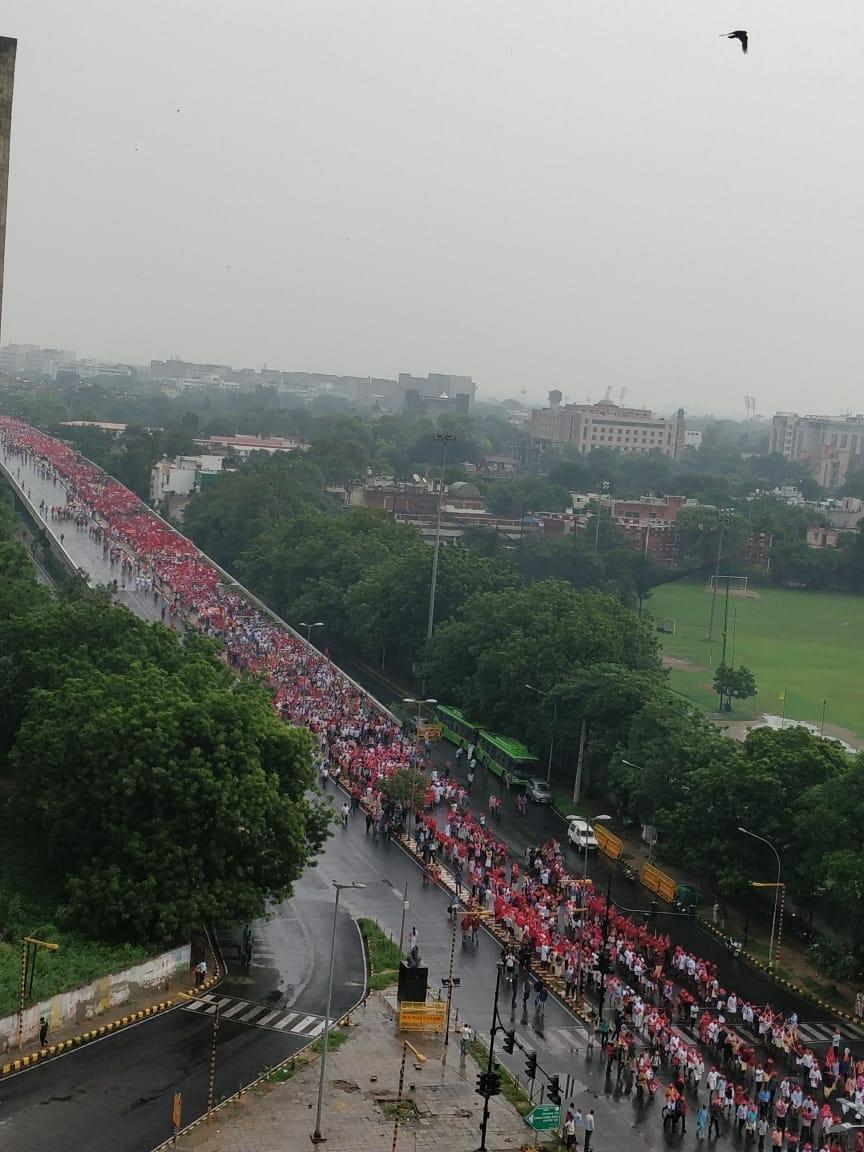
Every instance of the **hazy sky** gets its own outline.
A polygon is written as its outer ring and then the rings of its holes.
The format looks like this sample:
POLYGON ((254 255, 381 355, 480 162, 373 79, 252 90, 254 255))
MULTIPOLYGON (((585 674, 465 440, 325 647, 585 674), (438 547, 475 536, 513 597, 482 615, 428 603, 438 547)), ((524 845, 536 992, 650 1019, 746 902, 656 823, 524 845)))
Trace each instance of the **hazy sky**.
POLYGON ((743 412, 743 394, 756 394, 760 411, 864 409, 864 66, 864 3, 856 0, 370 0, 4 0, 0 34, 18 36, 3 340, 44 343, 139 362, 170 354, 242 365, 391 376, 400 371, 471 373, 484 396, 526 393, 534 401, 556 386, 577 402, 626 386, 628 403, 743 412), (740 26, 751 32, 750 55, 717 35, 740 26))

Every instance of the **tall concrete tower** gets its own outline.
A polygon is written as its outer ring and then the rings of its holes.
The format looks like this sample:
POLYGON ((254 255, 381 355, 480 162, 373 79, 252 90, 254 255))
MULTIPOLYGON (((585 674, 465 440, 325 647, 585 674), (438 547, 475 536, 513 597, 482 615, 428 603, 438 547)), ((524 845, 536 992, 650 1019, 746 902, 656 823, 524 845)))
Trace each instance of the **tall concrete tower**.
POLYGON ((2 332, 2 312, 4 277, 4 262, 7 210, 7 200, 11 131, 11 124, 15 61, 16 57, 17 40, 0 36, 0 332, 2 332))

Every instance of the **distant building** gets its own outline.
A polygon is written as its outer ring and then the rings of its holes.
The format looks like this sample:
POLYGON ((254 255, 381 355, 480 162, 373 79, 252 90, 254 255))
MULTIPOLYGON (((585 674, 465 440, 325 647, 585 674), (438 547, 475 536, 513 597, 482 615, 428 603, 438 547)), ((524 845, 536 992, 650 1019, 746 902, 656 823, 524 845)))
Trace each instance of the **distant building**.
POLYGON ((548 408, 531 410, 531 437, 538 444, 573 444, 580 454, 586 454, 598 447, 605 447, 628 453, 659 453, 677 460, 681 454, 685 444, 684 411, 680 408, 672 419, 664 419, 646 409, 626 408, 611 402, 591 404, 560 404, 561 392, 552 391, 548 408))
POLYGON ((230 450, 232 454, 244 459, 256 450, 269 453, 305 451, 310 445, 298 439, 291 437, 259 437, 241 434, 237 435, 213 436, 195 440, 195 444, 203 448, 215 449, 222 448, 230 450))
POLYGON ((11 124, 17 42, 14 38, 0 37, 0 328, 2 328, 2 309, 4 278, 4 260, 7 218, 7 199, 11 138, 11 124))
POLYGON ((127 425, 123 423, 80 420, 61 422, 61 427, 76 428, 92 428, 109 434, 113 437, 118 439, 122 438, 126 431, 127 425))
POLYGON ((696 449, 700 448, 703 440, 703 432, 700 430, 688 430, 685 431, 685 447, 696 449))
POLYGON ((15 375, 27 373, 44 377, 55 378, 60 367, 67 367, 76 361, 76 353, 70 350, 47 348, 31 344, 10 344, 0 349, 0 369, 10 375, 15 375))
POLYGON ((178 357, 172 357, 164 361, 151 360, 150 371, 152 379, 171 381, 198 381, 203 384, 209 381, 227 379, 233 375, 231 367, 226 365, 210 364, 200 364, 192 362, 187 362, 178 357))
POLYGON ((469 408, 469 400, 467 395, 450 396, 446 393, 442 393, 438 396, 429 396, 420 394, 416 389, 407 389, 405 395, 403 410, 408 414, 420 414, 436 416, 448 413, 468 414, 469 408))
POLYGON ((802 417, 795 413, 776 413, 772 421, 770 451, 781 454, 787 459, 803 463, 816 481, 824 488, 835 489, 842 486, 848 472, 864 467, 864 415, 834 417, 810 415, 802 417))
POLYGON ((808 546, 815 549, 832 548, 836 548, 841 534, 837 529, 814 525, 807 528, 807 542, 808 546))
POLYGON ((468 413, 475 400, 476 386, 470 376, 430 373, 427 378, 416 377, 407 373, 400 373, 397 384, 403 393, 405 411, 411 413, 422 413, 436 415, 448 412, 468 413))
POLYGON ((859 523, 864 517, 864 501, 857 498, 845 497, 833 503, 833 507, 827 510, 826 514, 832 527, 841 530, 856 530, 859 523))
POLYGON ((192 495, 201 489, 223 472, 226 457, 210 454, 197 456, 179 456, 173 459, 164 459, 153 466, 150 484, 150 498, 153 503, 166 506, 169 515, 180 516, 192 495))

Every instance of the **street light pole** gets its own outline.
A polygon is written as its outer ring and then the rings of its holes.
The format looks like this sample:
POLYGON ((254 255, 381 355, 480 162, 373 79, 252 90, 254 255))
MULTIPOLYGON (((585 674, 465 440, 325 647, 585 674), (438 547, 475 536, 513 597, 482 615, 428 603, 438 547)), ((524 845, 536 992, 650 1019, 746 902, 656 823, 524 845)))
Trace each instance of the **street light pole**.
MULTIPOLYGON (((551 784, 552 765, 553 759, 555 731, 557 724, 557 698, 553 697, 553 726, 550 736, 550 740, 547 773, 547 784, 551 784)), ((525 683, 526 688, 540 696, 548 699, 550 694, 529 684, 525 683)))
MULTIPOLYGON (((417 699, 413 698, 403 698, 403 703, 417 705, 417 728, 416 733, 417 743, 419 747, 419 728, 422 712, 422 705, 436 706, 438 702, 436 698, 417 699)), ((414 823, 416 780, 417 770, 415 767, 412 771, 411 796, 411 811, 409 814, 410 821, 414 823)))
MULTIPOLYGON (((584 915, 580 925, 580 943, 577 955, 576 983, 577 993, 581 991, 582 973, 582 955, 585 944, 585 922, 584 915)), ((586 894, 588 873, 588 847, 586 834, 586 842, 584 848, 583 887, 583 900, 586 894)), ((590 822, 591 826, 598 821, 608 822, 613 818, 607 814, 599 814, 590 822)))
POLYGON ((307 629, 307 645, 311 645, 311 629, 318 627, 324 627, 324 622, 318 622, 311 623, 301 622, 300 621, 299 626, 307 629))
POLYGON ((330 1022, 335 962, 335 950, 338 913, 341 891, 347 889, 364 889, 366 884, 354 882, 346 884, 333 881, 333 885, 336 890, 332 931, 328 989, 325 1013, 324 1029, 322 1035, 322 1052, 317 1101, 315 1129, 311 1138, 313 1143, 323 1142, 325 1138, 321 1132, 321 1124, 330 1022))
POLYGON ((598 496, 598 501, 596 517, 595 536, 595 552, 599 552, 599 540, 602 506, 602 500, 603 496, 609 489, 610 485, 608 481, 604 481, 599 485, 600 493, 598 496))
POLYGON ((608 964, 607 952, 611 903, 612 874, 610 870, 607 884, 606 903, 604 918, 602 950, 600 960, 601 977, 599 997, 598 1018, 598 1025, 602 1023, 605 1003, 606 981, 606 975, 608 964))
POLYGON ((781 887, 781 860, 776 846, 769 840, 739 825, 737 830, 769 846, 774 853, 777 861, 777 877, 773 910, 768 964, 769 969, 773 970, 775 957, 774 952, 775 933, 777 924, 778 904, 781 887))
POLYGON ((717 589, 719 581, 722 558, 723 543, 727 524, 732 514, 732 509, 726 508, 720 510, 720 531, 717 556, 711 600, 708 629, 706 640, 713 641, 713 629, 716 601, 717 589))
POLYGON ((434 624, 435 602, 440 544, 441 527, 447 447, 448 443, 456 439, 454 434, 445 432, 438 432, 433 435, 433 439, 441 443, 442 447, 441 469, 434 549, 425 646, 425 655, 428 659, 434 624))

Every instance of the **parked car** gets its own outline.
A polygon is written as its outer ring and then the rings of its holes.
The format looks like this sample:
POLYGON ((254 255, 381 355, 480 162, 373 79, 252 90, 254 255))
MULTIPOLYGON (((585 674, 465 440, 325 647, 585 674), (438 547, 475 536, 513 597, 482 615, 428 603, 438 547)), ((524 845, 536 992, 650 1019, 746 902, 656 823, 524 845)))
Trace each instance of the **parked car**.
POLYGON ((568 822, 567 836, 569 843, 580 851, 595 851, 599 846, 591 824, 583 818, 571 816, 568 822))
POLYGON ((534 778, 527 782, 526 789, 526 793, 529 799, 535 803, 540 804, 550 804, 552 801, 552 796, 550 788, 546 781, 534 778))

